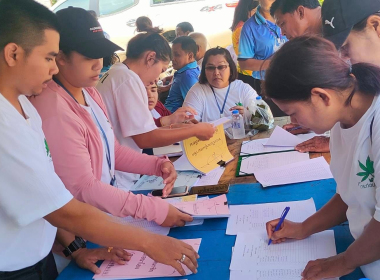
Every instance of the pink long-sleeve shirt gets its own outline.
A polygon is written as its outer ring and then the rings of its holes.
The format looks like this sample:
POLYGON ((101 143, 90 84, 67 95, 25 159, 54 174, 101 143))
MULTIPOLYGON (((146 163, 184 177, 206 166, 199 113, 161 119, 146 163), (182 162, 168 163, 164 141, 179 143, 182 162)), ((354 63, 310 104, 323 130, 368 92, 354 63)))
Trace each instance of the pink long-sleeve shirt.
MULTIPOLYGON (((62 87, 51 81, 46 88, 39 96, 30 98, 30 100, 42 118, 44 134, 48 143, 56 172, 72 195, 80 201, 87 203, 113 215, 121 217, 130 216, 137 218, 143 218, 161 225, 166 217, 169 210, 169 204, 160 198, 141 195, 135 195, 130 192, 126 192, 108 184, 101 182, 103 153, 102 142, 99 132, 90 114, 75 101, 62 87)), ((132 173, 162 176, 161 165, 169 159, 160 158, 139 153, 127 147, 121 146, 115 138, 115 169, 132 173)), ((86 88, 87 91, 108 117, 102 98, 95 88, 86 88)))

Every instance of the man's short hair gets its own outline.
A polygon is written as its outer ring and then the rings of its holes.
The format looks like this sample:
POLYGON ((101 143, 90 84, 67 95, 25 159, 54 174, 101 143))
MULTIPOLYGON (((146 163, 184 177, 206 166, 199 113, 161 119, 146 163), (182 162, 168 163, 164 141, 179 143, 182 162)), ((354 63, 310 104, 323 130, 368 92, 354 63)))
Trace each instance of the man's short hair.
POLYGON ((197 32, 193 32, 188 35, 188 36, 193 39, 196 43, 198 45, 202 47, 206 50, 207 48, 207 39, 205 35, 201 33, 197 32))
POLYGON ((195 58, 198 48, 196 42, 190 37, 186 36, 182 36, 177 38, 172 42, 173 46, 175 44, 180 44, 182 49, 183 50, 187 53, 193 53, 194 57, 195 58))
POLYGON ((44 31, 48 29, 59 31, 59 24, 55 14, 44 6, 32 0, 0 0, 0 52, 2 52, 5 46, 10 43, 14 43, 21 46, 25 50, 27 54, 37 46, 43 44, 44 40, 44 31))
POLYGON ((317 8, 321 6, 318 0, 276 0, 272 5, 270 9, 270 13, 273 17, 278 10, 283 14, 290 13, 294 13, 299 6, 302 6, 309 9, 313 9, 317 8))
POLYGON ((183 22, 179 23, 176 27, 182 28, 181 29, 184 33, 187 32, 194 32, 194 29, 192 25, 188 22, 183 22))

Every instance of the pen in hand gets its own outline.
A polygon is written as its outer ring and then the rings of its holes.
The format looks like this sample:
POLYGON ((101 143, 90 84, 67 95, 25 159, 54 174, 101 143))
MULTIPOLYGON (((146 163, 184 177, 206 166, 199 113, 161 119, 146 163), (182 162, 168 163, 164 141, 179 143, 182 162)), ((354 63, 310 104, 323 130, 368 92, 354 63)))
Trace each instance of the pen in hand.
MULTIPOLYGON (((280 218, 280 221, 279 222, 275 228, 275 231, 274 229, 273 233, 277 231, 281 228, 281 226, 285 219, 290 209, 290 207, 286 207, 283 212, 280 218)), ((272 239, 270 239, 268 243, 268 246, 272 243, 272 239)))
POLYGON ((286 130, 289 132, 300 129, 302 129, 302 127, 300 126, 296 126, 298 127, 294 127, 286 130))

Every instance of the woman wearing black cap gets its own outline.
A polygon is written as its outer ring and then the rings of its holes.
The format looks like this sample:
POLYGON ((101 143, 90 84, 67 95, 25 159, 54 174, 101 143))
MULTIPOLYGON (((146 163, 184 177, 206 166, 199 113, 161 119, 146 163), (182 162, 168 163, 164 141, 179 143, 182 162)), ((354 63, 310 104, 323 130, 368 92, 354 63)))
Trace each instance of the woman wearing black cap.
POLYGON ((348 221, 351 233, 355 240, 346 251, 333 257, 309 262, 302 274, 303 279, 311 280, 339 277, 347 274, 360 267, 367 278, 379 280, 380 270, 380 192, 377 187, 380 183, 380 97, 380 69, 372 64, 361 63, 350 65, 340 57, 333 44, 325 39, 314 37, 300 37, 286 44, 274 57, 266 74, 265 93, 294 121, 319 133, 331 130, 331 170, 337 183, 337 192, 327 204, 315 214, 301 223, 285 221, 279 231, 273 232, 279 220, 267 222, 268 236, 277 243, 290 239, 303 239, 311 235, 348 221))

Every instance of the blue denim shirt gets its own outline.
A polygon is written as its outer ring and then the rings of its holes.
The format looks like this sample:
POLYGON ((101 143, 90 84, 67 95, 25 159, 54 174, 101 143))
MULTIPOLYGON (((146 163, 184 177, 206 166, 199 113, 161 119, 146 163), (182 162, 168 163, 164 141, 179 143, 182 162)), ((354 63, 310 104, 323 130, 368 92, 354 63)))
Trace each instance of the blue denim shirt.
POLYGON ((167 98, 165 103, 165 107, 173 113, 179 108, 182 107, 185 98, 189 90, 192 86, 198 82, 200 71, 196 61, 195 61, 188 64, 175 72, 173 82, 171 87, 167 98))
MULTIPOLYGON (((245 22, 241 32, 239 44, 239 50, 238 59, 251 59, 264 60, 269 58, 274 53, 287 41, 286 37, 281 35, 281 29, 275 24, 265 19, 260 13, 260 5, 255 14, 245 22)), ((265 75, 265 71, 252 71, 252 78, 263 80, 265 75)))

